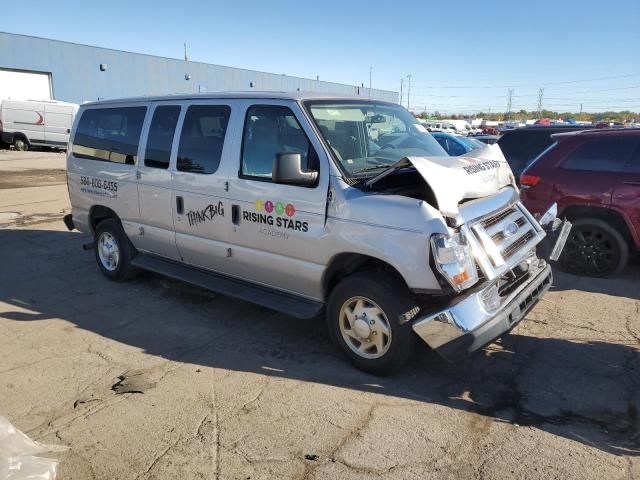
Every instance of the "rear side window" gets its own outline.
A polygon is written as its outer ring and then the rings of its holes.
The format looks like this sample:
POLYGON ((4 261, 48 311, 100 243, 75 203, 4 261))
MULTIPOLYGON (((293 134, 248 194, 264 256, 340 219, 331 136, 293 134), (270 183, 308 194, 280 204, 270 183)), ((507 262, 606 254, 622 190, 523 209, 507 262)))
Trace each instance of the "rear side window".
POLYGON ((562 168, 570 170, 609 172, 617 173, 621 172, 629 160, 638 143, 636 139, 630 138, 602 138, 587 141, 578 147, 571 153, 567 157, 563 163, 562 168))
POLYGON ((220 163, 226 131, 231 110, 229 106, 223 105, 192 105, 187 109, 181 134, 178 151, 177 166, 178 171, 206 174, 212 174, 217 170, 220 163))
POLYGON ((136 161, 141 130, 147 107, 122 107, 113 108, 88 109, 84 111, 77 126, 73 147, 73 153, 76 157, 95 160, 134 165, 136 161))
POLYGON ((180 106, 174 105, 170 106, 160 106, 155 109, 149 131, 144 160, 144 165, 148 167, 163 169, 169 168, 171 149, 176 126, 180 112, 180 106))

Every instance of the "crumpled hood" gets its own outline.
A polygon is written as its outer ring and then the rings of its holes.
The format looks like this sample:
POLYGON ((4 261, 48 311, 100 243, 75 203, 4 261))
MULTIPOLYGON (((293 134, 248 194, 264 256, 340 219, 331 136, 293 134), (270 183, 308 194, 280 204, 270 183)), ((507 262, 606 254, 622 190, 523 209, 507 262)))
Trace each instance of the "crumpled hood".
POLYGON ((515 186, 513 174, 498 145, 487 145, 487 147, 471 151, 472 156, 450 157, 407 157, 431 188, 436 198, 440 212, 445 216, 455 218, 458 214, 458 205, 461 200, 485 197, 496 193, 502 188, 508 185, 515 186))

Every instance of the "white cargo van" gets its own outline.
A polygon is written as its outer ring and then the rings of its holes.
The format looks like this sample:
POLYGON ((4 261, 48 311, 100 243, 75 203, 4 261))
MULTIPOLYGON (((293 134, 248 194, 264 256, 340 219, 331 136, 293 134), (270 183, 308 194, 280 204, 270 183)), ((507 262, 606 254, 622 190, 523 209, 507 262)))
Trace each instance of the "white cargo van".
POLYGON ((72 124, 79 107, 77 104, 55 101, 31 101, 1 100, 0 105, 0 139, 3 144, 13 145, 18 150, 27 150, 33 146, 47 146, 62 149, 66 149, 72 124))
POLYGON ((82 105, 72 131, 67 166, 71 213, 64 220, 68 228, 92 234, 95 239, 84 247, 94 249, 98 267, 109 280, 123 281, 142 268, 302 318, 311 318, 324 311, 331 336, 351 361, 364 370, 381 373, 398 368, 407 360, 418 336, 446 359, 456 359, 485 345, 515 326, 551 285, 552 271, 545 258, 555 258, 564 243, 551 242, 557 247, 549 256, 536 251, 553 237, 541 226, 554 219, 552 214, 540 223, 520 204, 515 180, 506 162, 488 158, 490 146, 472 157, 450 157, 410 112, 395 103, 298 93, 242 92, 107 101, 82 105))

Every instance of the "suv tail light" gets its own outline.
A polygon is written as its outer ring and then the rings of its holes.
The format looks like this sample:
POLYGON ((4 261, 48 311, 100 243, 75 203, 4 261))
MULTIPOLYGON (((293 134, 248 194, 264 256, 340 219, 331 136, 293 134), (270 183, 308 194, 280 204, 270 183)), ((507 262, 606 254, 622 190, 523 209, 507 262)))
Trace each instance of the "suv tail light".
POLYGON ((533 175, 521 174, 520 179, 520 183, 521 187, 525 189, 529 188, 538 184, 541 178, 538 176, 533 175))
POLYGON ((3 125, 1 119, 0 122, 0 132, 3 132, 3 125))

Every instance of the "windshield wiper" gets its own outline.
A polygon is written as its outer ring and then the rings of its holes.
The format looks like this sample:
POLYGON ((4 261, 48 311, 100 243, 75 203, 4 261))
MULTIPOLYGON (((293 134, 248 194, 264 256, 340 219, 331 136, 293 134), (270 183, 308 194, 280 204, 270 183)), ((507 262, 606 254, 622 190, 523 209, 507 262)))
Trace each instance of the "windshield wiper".
POLYGON ((388 167, 390 165, 388 164, 379 163, 372 166, 352 171, 352 175, 363 173, 369 171, 376 170, 382 168, 388 167))
POLYGON ((390 165, 384 170, 377 175, 366 181, 364 185, 365 189, 370 189, 373 185, 395 171, 399 169, 405 168, 411 166, 412 162, 407 157, 403 157, 403 158, 394 163, 390 165))

